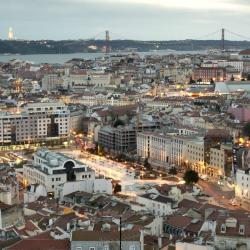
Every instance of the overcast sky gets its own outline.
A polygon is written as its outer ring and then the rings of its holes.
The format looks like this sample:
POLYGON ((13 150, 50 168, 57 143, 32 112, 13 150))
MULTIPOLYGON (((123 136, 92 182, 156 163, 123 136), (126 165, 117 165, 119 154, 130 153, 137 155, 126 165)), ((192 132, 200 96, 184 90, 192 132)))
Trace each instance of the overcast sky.
MULTIPOLYGON (((86 39, 95 37, 100 39, 104 37, 105 30, 109 30, 111 34, 111 39, 118 39, 165 40, 199 38, 206 38, 215 39, 220 37, 219 33, 205 37, 206 34, 212 33, 217 31, 223 27, 231 31, 250 37, 250 0, 0 0, 0 34, 1 38, 7 38, 8 27, 13 27, 15 38, 26 39, 86 39)), ((226 38, 240 40, 235 36, 226 34, 226 38)))

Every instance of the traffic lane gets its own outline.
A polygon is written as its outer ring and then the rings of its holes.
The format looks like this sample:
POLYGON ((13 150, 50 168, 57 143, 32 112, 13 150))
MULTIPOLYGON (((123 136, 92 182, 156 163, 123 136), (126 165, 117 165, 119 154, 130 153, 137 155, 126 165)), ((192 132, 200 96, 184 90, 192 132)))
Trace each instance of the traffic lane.
POLYGON ((219 197, 223 197, 227 199, 231 199, 234 198, 234 192, 235 191, 231 190, 226 191, 221 189, 221 185, 220 187, 217 183, 207 181, 199 180, 198 185, 202 187, 202 188, 208 195, 213 196, 219 197))
POLYGON ((230 200, 234 198, 234 191, 225 191, 221 190, 221 188, 218 184, 211 182, 200 180, 199 180, 198 184, 204 192, 214 199, 215 201, 218 205, 227 209, 234 210, 241 210, 243 209, 237 206, 234 206, 230 204, 230 200))

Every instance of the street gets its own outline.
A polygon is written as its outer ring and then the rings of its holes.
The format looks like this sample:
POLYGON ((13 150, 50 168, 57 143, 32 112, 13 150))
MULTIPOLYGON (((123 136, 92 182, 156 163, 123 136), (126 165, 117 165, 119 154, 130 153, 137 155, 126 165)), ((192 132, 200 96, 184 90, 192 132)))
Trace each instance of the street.
MULTIPOLYGON (((95 171, 97 175, 102 175, 106 177, 106 178, 110 178, 114 180, 120 181, 120 185, 122 186, 122 191, 128 195, 133 195, 138 192, 141 192, 141 188, 147 186, 149 188, 155 185, 160 185, 167 184, 172 185, 177 183, 167 180, 159 178, 155 179, 141 179, 135 177, 135 169, 127 164, 114 161, 101 156, 94 155, 87 152, 82 152, 79 150, 64 149, 59 151, 71 157, 72 157, 85 164, 95 171)), ((179 183, 182 183, 181 179, 179 183)))
POLYGON ((205 193, 214 199, 214 204, 228 209, 237 210, 241 210, 243 209, 237 206, 234 206, 230 204, 230 200, 234 199, 234 191, 229 189, 228 187, 219 186, 216 182, 199 180, 198 185, 203 191, 205 193))

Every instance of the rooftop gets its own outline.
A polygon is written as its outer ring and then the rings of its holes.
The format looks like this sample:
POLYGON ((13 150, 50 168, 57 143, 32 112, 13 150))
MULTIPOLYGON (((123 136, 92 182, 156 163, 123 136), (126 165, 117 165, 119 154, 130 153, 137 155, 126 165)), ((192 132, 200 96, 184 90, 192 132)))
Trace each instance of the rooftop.
MULTIPOLYGON (((119 241, 120 239, 120 233, 119 231, 115 232, 107 231, 92 231, 78 230, 72 232, 72 241, 119 241)), ((122 241, 140 241, 140 233, 134 232, 128 230, 126 231, 122 231, 122 241)))

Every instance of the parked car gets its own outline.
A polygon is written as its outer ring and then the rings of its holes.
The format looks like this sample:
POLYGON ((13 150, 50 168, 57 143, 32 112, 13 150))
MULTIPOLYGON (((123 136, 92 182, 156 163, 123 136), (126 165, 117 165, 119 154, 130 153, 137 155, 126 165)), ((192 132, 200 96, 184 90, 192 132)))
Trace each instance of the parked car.
POLYGON ((218 180, 218 185, 223 186, 224 184, 225 183, 221 180, 218 180))
POLYGON ((207 175, 202 175, 201 174, 200 179, 205 181, 209 179, 207 175))

